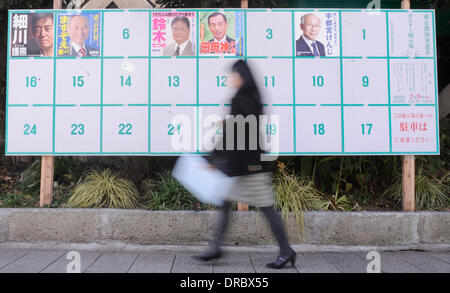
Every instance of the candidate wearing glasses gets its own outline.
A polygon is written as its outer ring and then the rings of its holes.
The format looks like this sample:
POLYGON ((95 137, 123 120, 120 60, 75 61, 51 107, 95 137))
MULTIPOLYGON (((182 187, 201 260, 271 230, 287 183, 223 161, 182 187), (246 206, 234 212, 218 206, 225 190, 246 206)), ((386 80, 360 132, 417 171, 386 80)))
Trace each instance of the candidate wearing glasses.
POLYGON ((86 40, 88 39, 90 33, 90 29, 89 20, 87 16, 79 14, 75 14, 70 17, 68 30, 70 39, 70 51, 59 56, 63 56, 85 57, 94 56, 99 56, 99 49, 93 47, 86 44, 86 40))
POLYGON ((320 19, 314 14, 310 13, 302 16, 301 21, 300 27, 303 32, 302 36, 296 41, 296 56, 325 56, 325 49, 323 44, 316 39, 320 31, 321 26, 320 19))

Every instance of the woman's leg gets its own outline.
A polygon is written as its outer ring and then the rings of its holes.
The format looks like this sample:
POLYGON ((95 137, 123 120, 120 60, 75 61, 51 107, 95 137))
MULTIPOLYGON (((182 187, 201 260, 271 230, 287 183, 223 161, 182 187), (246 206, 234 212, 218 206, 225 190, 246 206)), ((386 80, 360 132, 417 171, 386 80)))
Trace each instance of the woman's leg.
POLYGON ((217 222, 215 226, 213 234, 213 238, 211 242, 211 248, 214 252, 215 251, 219 250, 221 245, 227 228, 229 223, 231 208, 231 202, 225 201, 221 208, 220 209, 220 214, 217 222))
POLYGON ((283 224, 281 216, 277 213, 273 206, 260 208, 267 218, 271 226, 272 233, 273 233, 279 245, 280 249, 280 256, 287 256, 292 253, 292 249, 289 244, 285 230, 283 224))
POLYGON ((202 254, 198 255, 194 255, 193 258, 204 261, 207 261, 220 258, 222 254, 220 249, 224 235, 228 226, 230 214, 230 210, 231 204, 230 202, 224 202, 223 206, 221 207, 219 217, 217 222, 215 225, 212 239, 210 243, 210 246, 207 251, 202 254))

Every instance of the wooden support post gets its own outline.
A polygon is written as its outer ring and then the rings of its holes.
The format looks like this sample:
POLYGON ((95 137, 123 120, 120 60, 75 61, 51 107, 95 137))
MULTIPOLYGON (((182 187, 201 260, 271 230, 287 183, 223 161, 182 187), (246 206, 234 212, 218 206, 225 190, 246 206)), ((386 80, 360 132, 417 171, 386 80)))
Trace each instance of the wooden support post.
POLYGON ((401 3, 401 9, 410 9, 410 0, 402 0, 401 3))
POLYGON ((62 0, 53 0, 53 9, 61 9, 62 7, 62 0))
POLYGON ((415 156, 403 156, 402 165, 402 197, 403 211, 414 211, 415 209, 415 156))
POLYGON ((246 204, 242 203, 238 203, 237 207, 238 209, 238 211, 247 211, 249 210, 249 206, 246 204))
POLYGON ((53 193, 54 168, 54 156, 42 156, 41 169, 41 174, 40 197, 40 207, 43 207, 45 205, 50 205, 52 201, 53 193))
MULTIPOLYGON (((41 161, 41 172, 40 195, 40 207, 43 207, 45 205, 50 205, 52 201, 53 196, 54 166, 54 156, 42 156, 41 161)), ((62 9, 62 0, 53 0, 53 9, 62 9)))
MULTIPOLYGON (((249 206, 246 204, 240 203, 239 202, 237 207, 239 212, 240 211, 247 211, 249 210, 249 206)), ((241 8, 248 8, 248 0, 241 0, 241 8)))
MULTIPOLYGON (((415 156, 403 156, 402 161, 402 201, 403 211, 415 211, 415 156)), ((401 0, 401 9, 410 9, 410 0, 401 0)))

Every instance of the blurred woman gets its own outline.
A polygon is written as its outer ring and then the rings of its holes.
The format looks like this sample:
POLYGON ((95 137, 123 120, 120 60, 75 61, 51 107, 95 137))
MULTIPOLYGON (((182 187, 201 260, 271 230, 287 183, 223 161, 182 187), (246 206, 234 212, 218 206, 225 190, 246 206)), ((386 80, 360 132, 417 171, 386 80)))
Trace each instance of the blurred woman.
POLYGON ((215 228, 209 249, 203 254, 194 256, 195 259, 206 261, 219 258, 223 255, 220 247, 229 222, 230 210, 232 202, 240 202, 259 208, 267 218, 280 249, 279 255, 275 261, 266 265, 270 268, 282 268, 289 262, 295 267, 296 252, 290 247, 281 217, 274 208, 275 198, 272 186, 272 174, 267 161, 261 161, 261 154, 265 152, 259 146, 259 116, 263 114, 261 98, 252 74, 246 62, 239 60, 232 66, 231 83, 237 90, 231 102, 231 116, 242 115, 244 119, 255 117, 257 127, 251 127, 247 122, 239 125, 244 128, 244 150, 237 149, 238 124, 233 123, 234 131, 233 149, 227 150, 226 133, 231 130, 224 125, 222 139, 223 147, 215 149, 207 159, 211 163, 211 167, 216 167, 230 176, 235 176, 235 184, 229 196, 221 208, 219 219, 215 228), (249 148, 256 138, 256 148, 249 148))

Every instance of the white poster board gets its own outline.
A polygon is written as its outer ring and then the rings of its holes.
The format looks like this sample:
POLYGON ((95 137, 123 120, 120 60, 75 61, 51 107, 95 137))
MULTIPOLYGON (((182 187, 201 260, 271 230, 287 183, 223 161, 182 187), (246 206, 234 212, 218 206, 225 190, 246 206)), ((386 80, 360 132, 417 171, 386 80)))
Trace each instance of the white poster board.
POLYGON ((222 133, 219 124, 213 123, 229 114, 233 90, 228 83, 231 65, 238 59, 246 60, 251 67, 263 98, 264 110, 269 119, 261 126, 269 141, 278 140, 277 155, 378 155, 439 154, 437 84, 434 10, 246 9, 203 10, 199 9, 173 10, 109 10, 10 10, 8 31, 6 155, 170 155, 207 153, 212 145, 211 137, 222 133))

